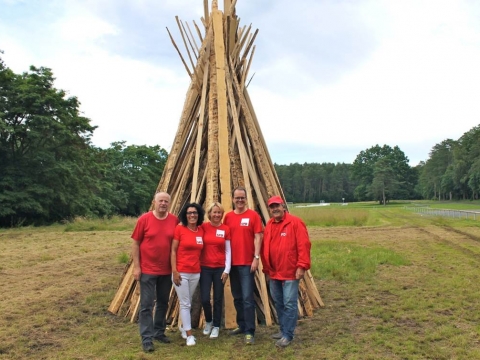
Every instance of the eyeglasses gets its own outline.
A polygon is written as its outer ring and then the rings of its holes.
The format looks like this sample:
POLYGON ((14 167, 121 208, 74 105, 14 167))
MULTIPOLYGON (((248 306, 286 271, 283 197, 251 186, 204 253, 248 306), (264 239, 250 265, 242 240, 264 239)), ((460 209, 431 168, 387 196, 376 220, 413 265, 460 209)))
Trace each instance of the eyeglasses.
POLYGON ((244 200, 247 198, 245 197, 235 197, 234 200, 244 200))
POLYGON ((191 212, 186 212, 186 215, 198 215, 198 212, 196 211, 189 211, 191 212))

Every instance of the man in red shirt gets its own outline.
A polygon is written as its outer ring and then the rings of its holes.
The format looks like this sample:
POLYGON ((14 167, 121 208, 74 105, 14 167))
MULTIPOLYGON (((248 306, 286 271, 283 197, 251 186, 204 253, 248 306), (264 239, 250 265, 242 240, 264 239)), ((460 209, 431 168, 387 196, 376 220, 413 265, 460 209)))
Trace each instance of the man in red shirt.
POLYGON ((275 344, 279 347, 287 347, 293 339, 298 315, 297 305, 299 280, 303 277, 306 270, 310 269, 310 253, 311 245, 307 229, 304 223, 301 219, 290 214, 285 209, 285 204, 281 196, 273 196, 268 201, 269 211, 272 217, 265 226, 263 244, 261 254, 263 267, 263 271, 269 279, 270 292, 274 301, 280 327, 280 333, 271 336, 277 340, 275 344))
POLYGON ((166 321, 166 315, 171 287, 171 268, 170 257, 171 245, 175 229, 179 221, 177 217, 168 212, 170 200, 170 195, 164 192, 155 193, 152 203, 155 209, 140 216, 132 235, 132 254, 134 266, 133 275, 135 280, 140 281, 140 299, 139 326, 143 350, 147 352, 154 352, 153 339, 166 343, 170 343, 170 339, 165 335, 166 321), (153 319, 152 312, 155 299, 156 298, 155 316, 153 319))
POLYGON ((226 214, 224 220, 224 224, 230 228, 231 240, 231 254, 232 264, 230 274, 231 289, 237 315, 236 320, 238 327, 230 332, 230 335, 245 334, 245 344, 254 344, 255 326, 254 276, 259 264, 259 257, 262 241, 262 221, 258 213, 247 208, 247 197, 245 188, 239 187, 233 191, 233 201, 236 209, 226 214))

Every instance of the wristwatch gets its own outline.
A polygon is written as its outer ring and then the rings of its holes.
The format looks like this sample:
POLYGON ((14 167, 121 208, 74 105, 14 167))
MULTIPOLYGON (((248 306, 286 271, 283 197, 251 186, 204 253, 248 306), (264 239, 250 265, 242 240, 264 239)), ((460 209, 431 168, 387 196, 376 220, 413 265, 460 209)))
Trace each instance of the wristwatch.
POLYGON ((260 259, 259 255, 254 255, 254 258, 258 260, 260 259))

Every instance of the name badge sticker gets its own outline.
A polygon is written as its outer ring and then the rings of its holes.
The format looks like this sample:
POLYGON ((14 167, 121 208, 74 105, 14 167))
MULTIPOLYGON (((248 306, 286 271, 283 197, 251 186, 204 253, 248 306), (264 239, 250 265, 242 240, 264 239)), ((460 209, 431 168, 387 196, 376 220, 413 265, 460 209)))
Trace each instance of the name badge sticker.
POLYGON ((203 240, 202 237, 196 237, 196 243, 199 244, 203 244, 203 240))
POLYGON ((223 238, 225 237, 225 231, 223 230, 217 229, 216 232, 216 237, 223 238))
POLYGON ((249 220, 251 219, 247 218, 242 218, 241 221, 240 226, 249 226, 249 220))

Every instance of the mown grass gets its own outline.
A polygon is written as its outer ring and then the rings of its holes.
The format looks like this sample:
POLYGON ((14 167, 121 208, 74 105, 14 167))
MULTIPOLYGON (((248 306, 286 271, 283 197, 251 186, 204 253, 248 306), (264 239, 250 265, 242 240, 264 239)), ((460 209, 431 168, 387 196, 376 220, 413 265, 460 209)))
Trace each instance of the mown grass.
POLYGON ((64 229, 65 232, 84 231, 104 231, 108 230, 112 231, 115 230, 117 231, 132 230, 135 225, 137 218, 129 217, 114 216, 107 218, 96 218, 92 219, 80 217, 75 218, 73 221, 67 223, 64 229))
POLYGON ((130 250, 132 228, 120 231, 82 230, 65 232, 66 225, 42 228, 4 230, 0 232, 0 275, 2 279, 2 295, 0 299, 0 359, 293 359, 480 359, 480 272, 480 222, 422 217, 402 209, 386 207, 369 209, 367 223, 373 222, 378 225, 336 226, 308 226, 312 244, 312 272, 325 304, 312 318, 300 319, 294 342, 286 349, 276 349, 269 335, 278 329, 258 326, 255 346, 246 347, 240 337, 227 337, 223 329, 219 339, 212 341, 203 337, 200 330, 194 330, 197 340, 196 347, 186 347, 178 333, 169 333, 173 344, 156 344, 157 350, 152 354, 144 354, 141 350, 137 324, 132 324, 127 319, 110 315, 107 309, 114 295, 125 266, 122 260, 130 250))
POLYGON ((371 279, 375 274, 379 265, 389 265, 396 266, 409 265, 410 261, 403 256, 391 250, 380 247, 367 247, 358 245, 354 243, 331 241, 324 241, 320 242, 314 242, 311 252, 312 264, 312 273, 322 277, 325 280, 345 281, 346 282, 363 281, 371 279))
MULTIPOLYGON (((394 206, 376 206, 372 205, 369 207, 364 206, 354 207, 341 206, 335 205, 331 206, 305 207, 290 207, 289 210, 292 214, 301 217, 307 226, 333 227, 344 226, 352 227, 367 226, 389 226, 393 225, 397 226, 406 224, 405 217, 408 217, 408 223, 423 226, 426 224, 434 224, 438 225, 445 224, 455 224, 458 226, 468 226, 476 224, 475 220, 458 221, 458 220, 440 216, 428 217, 419 213, 412 216, 412 212, 406 208, 407 202, 400 202, 394 206)), ((450 203, 458 208, 456 209, 468 209, 469 203, 467 202, 450 203)), ((478 221, 480 224, 480 216, 478 221)))

